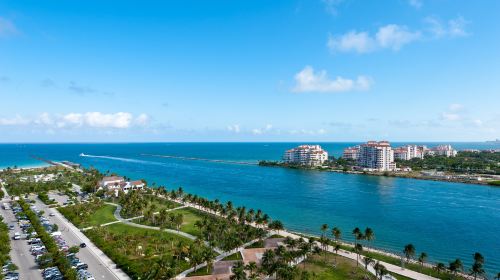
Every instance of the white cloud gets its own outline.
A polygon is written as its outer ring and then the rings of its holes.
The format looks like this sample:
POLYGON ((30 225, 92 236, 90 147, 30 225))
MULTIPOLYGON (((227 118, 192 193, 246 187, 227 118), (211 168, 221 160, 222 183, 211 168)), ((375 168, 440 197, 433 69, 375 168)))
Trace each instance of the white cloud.
POLYGON ((388 49, 395 51, 399 50, 404 46, 417 41, 423 41, 433 39, 438 39, 444 37, 463 37, 469 35, 465 28, 468 23, 470 23, 460 16, 444 22, 435 17, 428 17, 424 19, 424 28, 412 30, 405 25, 390 24, 379 27, 377 31, 373 34, 365 31, 360 32, 353 30, 343 34, 337 35, 329 35, 327 43, 328 48, 334 53, 341 52, 345 52, 366 53, 388 49))
POLYGON ((369 90, 372 84, 371 78, 364 76, 359 76, 354 80, 337 76, 334 80, 329 79, 325 70, 320 71, 315 73, 313 68, 311 66, 307 66, 294 76, 296 84, 292 91, 295 92, 316 92, 329 93, 353 91, 364 91, 369 90))
POLYGON ((271 124, 267 124, 262 128, 255 128, 251 130, 251 133, 255 135, 259 135, 273 131, 273 125, 271 124))
POLYGON ((467 36, 470 34, 466 31, 466 27, 469 22, 459 15, 457 18, 449 20, 446 22, 444 22, 440 19, 436 17, 428 17, 424 19, 424 22, 427 26, 427 30, 433 38, 452 37, 462 37, 467 36))
POLYGON ((143 113, 141 114, 135 119, 135 123, 141 126, 144 126, 148 124, 150 120, 149 116, 146 114, 143 113))
POLYGON ((241 131, 240 126, 239 124, 234 124, 236 125, 231 125, 227 126, 227 130, 232 132, 239 133, 241 131))
POLYGON ((461 119, 461 116, 459 114, 453 113, 443 112, 442 115, 441 114, 443 120, 452 121, 456 121, 461 119))
POLYGON ((407 27, 391 24, 380 28, 376 35, 376 40, 378 44, 381 48, 387 48, 395 50, 399 50, 402 46, 417 40, 421 37, 420 31, 414 31, 416 32, 409 31, 407 27))
POLYGON ((365 53, 372 52, 377 50, 386 49, 399 50, 404 45, 408 44, 421 38, 421 34, 420 31, 410 31, 407 27, 394 24, 391 24, 380 27, 374 36, 372 36, 367 32, 363 32, 351 31, 345 34, 338 36, 330 36, 327 45, 332 52, 350 52, 365 53))
POLYGON ((453 103, 455 104, 450 104, 449 109, 449 110, 454 112, 462 110, 465 107, 461 104, 453 103))
POLYGON ((326 130, 321 128, 321 129, 314 130, 308 129, 297 129, 291 130, 290 129, 289 134, 296 135, 323 135, 327 133, 327 131, 326 130))
POLYGON ((408 3, 413 7, 417 9, 420 9, 423 5, 423 4, 422 0, 409 0, 408 3))
POLYGON ((18 32, 18 31, 13 22, 4 18, 0 17, 0 37, 6 37, 17 34, 18 32))
POLYGON ((70 113, 62 115, 51 115, 47 113, 43 113, 32 119, 25 118, 19 115, 12 118, 0 118, 0 125, 27 125, 31 124, 44 127, 53 128, 66 128, 77 127, 104 128, 125 129, 134 125, 139 126, 145 126, 149 121, 149 116, 145 114, 141 114, 136 118, 130 113, 124 112, 112 113, 90 112, 84 113, 70 113))
POLYGON ((84 114, 85 123, 91 127, 110 128, 127 128, 130 126, 132 119, 132 114, 123 112, 112 114, 106 114, 98 112, 89 112, 84 114))
POLYGON ((30 120, 26 119, 19 115, 17 115, 11 118, 0 118, 0 125, 5 126, 13 126, 26 125, 30 123, 30 120))
POLYGON ((263 133, 262 129, 252 129, 252 134, 259 135, 263 133))
POLYGON ((374 50, 376 43, 374 39, 370 37, 370 35, 366 32, 361 32, 351 31, 341 36, 335 37, 330 35, 327 44, 328 47, 332 50, 343 52, 354 51, 360 53, 366 53, 374 50))
POLYGON ((345 0, 323 0, 321 1, 325 4, 325 8, 328 13, 333 15, 337 15, 338 11, 338 6, 345 0))

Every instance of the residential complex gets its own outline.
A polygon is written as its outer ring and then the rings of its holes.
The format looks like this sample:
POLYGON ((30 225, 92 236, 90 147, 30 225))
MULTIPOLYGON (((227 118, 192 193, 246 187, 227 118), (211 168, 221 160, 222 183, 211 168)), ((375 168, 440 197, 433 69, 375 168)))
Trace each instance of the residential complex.
POLYGON ((124 177, 118 176, 105 176, 99 183, 99 189, 103 189, 107 191, 113 191, 116 197, 117 195, 118 197, 118 193, 120 190, 126 193, 131 190, 141 190, 145 187, 145 183, 144 182, 140 180, 130 181, 125 181, 124 177))
POLYGON ((343 153, 342 158, 350 160, 357 160, 359 156, 360 148, 359 146, 354 146, 356 147, 349 147, 344 149, 343 153))
POLYGON ((440 145, 430 149, 425 146, 413 145, 407 145, 393 149, 391 147, 389 141, 382 141, 378 142, 374 141, 368 141, 367 143, 357 146, 345 148, 342 157, 346 159, 356 160, 360 168, 371 170, 386 171, 397 170, 394 160, 410 160, 414 158, 422 159, 426 156, 431 156, 435 155, 451 157, 456 156, 457 152, 451 145, 440 145))
POLYGON ((365 144, 360 145, 358 159, 358 164, 365 169, 381 171, 392 171, 396 169, 396 165, 394 162, 394 152, 391 147, 389 141, 369 141, 365 144))
POLYGON ((324 162, 328 160, 328 153, 322 149, 320 145, 302 145, 295 148, 286 151, 284 155, 283 160, 287 163, 312 166, 321 166, 324 162))
POLYGON ((394 149, 394 157, 395 159, 404 160, 409 160, 414 158, 418 158, 423 159, 425 152, 428 150, 426 146, 408 145, 400 147, 394 149))

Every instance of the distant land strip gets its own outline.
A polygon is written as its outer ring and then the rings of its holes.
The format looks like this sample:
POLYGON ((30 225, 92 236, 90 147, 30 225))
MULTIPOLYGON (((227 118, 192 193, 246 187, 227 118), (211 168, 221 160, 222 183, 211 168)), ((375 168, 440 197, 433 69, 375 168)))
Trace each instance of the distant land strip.
POLYGON ((149 156, 153 157, 170 158, 184 160, 198 161, 202 161, 220 163, 232 164, 249 165, 258 165, 258 162, 254 162, 236 161, 227 160, 211 159, 204 158, 190 157, 176 156, 168 155, 148 154, 144 154, 143 152, 142 156, 149 156))

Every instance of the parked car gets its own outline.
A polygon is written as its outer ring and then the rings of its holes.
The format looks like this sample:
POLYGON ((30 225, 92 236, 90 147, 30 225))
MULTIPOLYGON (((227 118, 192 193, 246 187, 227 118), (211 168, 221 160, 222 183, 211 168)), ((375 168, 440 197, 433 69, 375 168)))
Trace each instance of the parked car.
POLYGON ((82 243, 78 246, 80 246, 80 248, 84 248, 88 245, 84 244, 86 243, 82 243))

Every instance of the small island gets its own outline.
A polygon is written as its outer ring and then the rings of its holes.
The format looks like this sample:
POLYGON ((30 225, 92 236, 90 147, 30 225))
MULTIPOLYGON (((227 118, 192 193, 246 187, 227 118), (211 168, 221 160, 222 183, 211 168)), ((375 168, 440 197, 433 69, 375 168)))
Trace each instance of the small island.
POLYGON ((409 145, 393 149, 388 141, 370 141, 361 145, 344 149, 343 155, 339 157, 328 156, 327 152, 318 145, 302 145, 286 151, 282 161, 269 161, 263 160, 259 162, 259 166, 278 167, 284 167, 294 169, 316 170, 369 175, 398 177, 456 182, 500 186, 500 150, 467 150, 457 151, 450 145, 440 145, 431 149, 425 146, 409 145))

